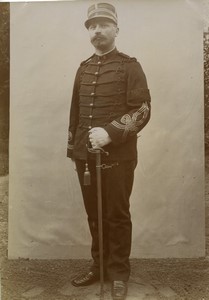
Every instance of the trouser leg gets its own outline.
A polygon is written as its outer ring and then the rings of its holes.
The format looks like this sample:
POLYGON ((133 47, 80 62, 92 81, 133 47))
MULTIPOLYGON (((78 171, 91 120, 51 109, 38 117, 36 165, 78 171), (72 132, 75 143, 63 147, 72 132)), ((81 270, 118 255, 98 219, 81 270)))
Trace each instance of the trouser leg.
MULTIPOLYGON (((136 165, 136 161, 131 161, 127 162, 122 162, 117 166, 108 169, 102 170, 102 190, 103 212, 103 228, 104 250, 104 262, 107 262, 107 271, 111 280, 128 280, 130 272, 129 258, 131 246, 131 235, 132 227, 129 209, 129 198, 131 193, 133 182, 134 170, 136 165)), ((91 186, 83 186, 83 179, 85 168, 85 162, 81 161, 76 161, 77 170, 83 196, 85 206, 88 217, 89 226, 92 238, 92 256, 94 260, 93 268, 99 268, 99 253, 98 230, 97 201, 97 187, 95 162, 91 161, 89 164, 89 169, 91 173, 91 186)))
MULTIPOLYGON (((93 271, 99 272, 99 242, 98 223, 97 194, 97 190, 96 169, 94 161, 90 161, 88 165, 91 176, 91 184, 87 186, 83 184, 84 178, 85 165, 85 161, 80 160, 76 160, 76 166, 79 180, 83 197, 85 209, 88 217, 88 222, 91 235, 92 239, 91 252, 92 257, 94 262, 92 268, 93 271)), ((108 250, 107 241, 106 236, 107 238, 107 227, 104 221, 103 224, 103 242, 104 250, 103 248, 104 260, 104 269, 105 267, 106 259, 108 255, 108 250)))
POLYGON ((129 259, 131 248, 132 225, 131 220, 130 209, 129 211, 130 205, 129 200, 133 185, 134 171, 136 165, 136 161, 130 161, 126 162, 120 162, 119 165, 110 169, 106 169, 103 175, 103 197, 105 200, 105 218, 108 225, 108 239, 109 253, 107 265, 107 270, 110 280, 122 280, 127 281, 130 274, 130 266, 129 259))

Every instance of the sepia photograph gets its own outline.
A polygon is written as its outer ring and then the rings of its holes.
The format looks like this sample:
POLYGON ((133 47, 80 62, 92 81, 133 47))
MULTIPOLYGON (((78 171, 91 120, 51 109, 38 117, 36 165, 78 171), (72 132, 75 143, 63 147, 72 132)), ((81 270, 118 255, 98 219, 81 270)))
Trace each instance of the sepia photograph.
POLYGON ((0 9, 0 240, 1 300, 37 299, 42 300, 209 300, 209 64, 209 1, 187 0, 147 0, 70 1, 58 1, 0 2, 0 9))

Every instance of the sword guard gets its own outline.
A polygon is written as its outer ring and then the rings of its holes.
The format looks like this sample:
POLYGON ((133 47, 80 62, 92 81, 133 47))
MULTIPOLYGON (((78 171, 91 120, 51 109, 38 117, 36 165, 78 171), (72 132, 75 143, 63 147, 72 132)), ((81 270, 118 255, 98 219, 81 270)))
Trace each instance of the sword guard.
POLYGON ((105 154, 107 157, 109 154, 110 153, 104 150, 104 149, 100 147, 94 148, 89 148, 88 146, 88 150, 90 153, 97 154, 99 150, 101 153, 101 154, 105 154))

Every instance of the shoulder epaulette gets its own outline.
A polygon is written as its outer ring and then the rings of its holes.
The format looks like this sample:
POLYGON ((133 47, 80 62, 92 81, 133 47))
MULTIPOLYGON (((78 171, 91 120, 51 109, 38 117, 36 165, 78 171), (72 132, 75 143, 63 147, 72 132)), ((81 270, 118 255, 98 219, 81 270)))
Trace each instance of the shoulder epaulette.
POLYGON ((128 55, 121 52, 118 52, 119 55, 126 59, 126 61, 136 61, 138 60, 134 57, 131 57, 128 55))
POLYGON ((95 54, 92 55, 88 58, 85 60, 81 62, 80 66, 82 66, 89 63, 94 55, 95 54))

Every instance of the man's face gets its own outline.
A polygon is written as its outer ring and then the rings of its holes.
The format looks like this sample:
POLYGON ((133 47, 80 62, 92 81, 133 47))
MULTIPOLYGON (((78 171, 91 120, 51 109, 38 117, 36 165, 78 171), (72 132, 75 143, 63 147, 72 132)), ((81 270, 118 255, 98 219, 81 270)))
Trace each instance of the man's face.
POLYGON ((116 37, 118 33, 118 29, 116 25, 112 22, 101 18, 102 19, 97 19, 92 21, 88 29, 90 37, 91 42, 95 48, 101 51, 106 51, 110 50, 114 47, 115 37, 116 37))

